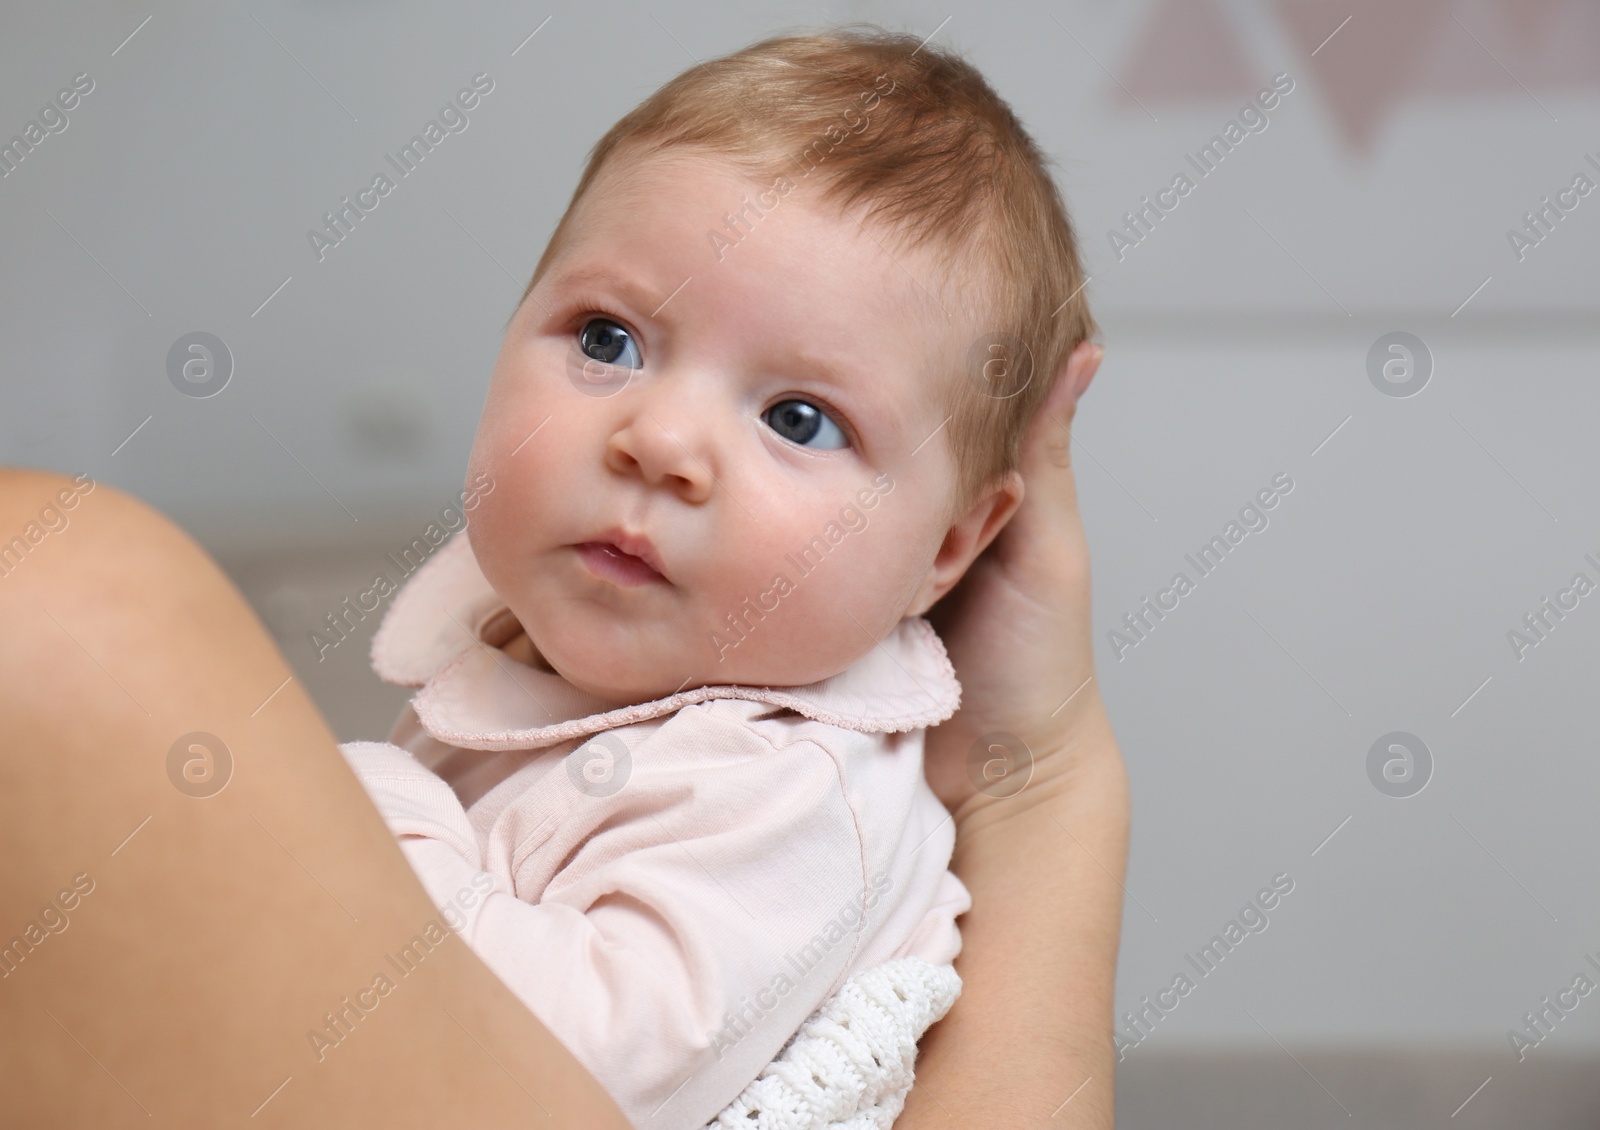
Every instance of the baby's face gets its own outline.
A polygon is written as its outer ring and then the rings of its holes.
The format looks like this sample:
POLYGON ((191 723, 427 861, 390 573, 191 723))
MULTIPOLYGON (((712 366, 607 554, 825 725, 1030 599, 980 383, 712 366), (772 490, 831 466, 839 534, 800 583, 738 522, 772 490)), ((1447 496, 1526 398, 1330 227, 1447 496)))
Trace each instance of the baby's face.
POLYGON ((705 684, 800 685, 838 673, 872 648, 905 615, 923 612, 938 595, 955 469, 946 439, 943 388, 974 334, 963 318, 945 316, 932 255, 901 250, 884 232, 817 208, 818 185, 802 180, 789 190, 755 181, 713 157, 677 153, 607 167, 580 204, 565 245, 512 319, 499 356, 470 462, 496 484, 471 516, 470 536, 479 565, 553 669, 581 688, 615 702, 641 701, 705 684), (744 206, 752 204, 736 227, 724 219, 744 206))

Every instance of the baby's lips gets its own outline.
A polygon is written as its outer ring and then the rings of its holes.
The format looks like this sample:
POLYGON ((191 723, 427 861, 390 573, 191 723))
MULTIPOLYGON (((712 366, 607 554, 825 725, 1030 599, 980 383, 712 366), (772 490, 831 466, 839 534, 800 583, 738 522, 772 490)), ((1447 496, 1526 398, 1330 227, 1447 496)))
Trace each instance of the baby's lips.
POLYGON ((592 541, 579 544, 575 547, 580 557, 592 571, 629 586, 641 585, 653 582, 665 582, 666 578, 652 564, 641 558, 623 551, 613 544, 599 541, 592 541))
POLYGON ((664 563, 658 551, 648 537, 641 532, 626 531, 619 526, 613 526, 592 537, 587 544, 603 546, 614 554, 619 553, 625 557, 632 558, 663 580, 667 579, 664 563))

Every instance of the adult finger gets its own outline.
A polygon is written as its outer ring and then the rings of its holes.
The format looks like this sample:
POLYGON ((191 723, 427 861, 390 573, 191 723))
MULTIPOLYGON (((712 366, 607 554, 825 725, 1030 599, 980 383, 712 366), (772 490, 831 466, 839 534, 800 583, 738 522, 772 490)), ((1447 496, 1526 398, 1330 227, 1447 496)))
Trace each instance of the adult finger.
POLYGON ((1104 351, 1100 345, 1085 340, 1075 348, 1025 435, 1019 462, 1025 485, 1023 501, 1005 533, 1013 535, 1006 557, 1013 567, 1056 561, 1066 545, 1075 545, 1081 538, 1081 526, 1071 456, 1071 426, 1079 399, 1096 373, 1104 351))

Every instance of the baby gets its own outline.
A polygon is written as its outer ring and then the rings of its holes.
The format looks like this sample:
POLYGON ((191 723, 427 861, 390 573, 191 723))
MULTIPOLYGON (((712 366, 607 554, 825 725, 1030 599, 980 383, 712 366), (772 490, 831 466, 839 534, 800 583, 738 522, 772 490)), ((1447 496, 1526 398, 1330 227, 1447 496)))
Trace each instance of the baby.
POLYGON ((1023 496, 1016 462, 1022 433, 1074 344, 1093 334, 1072 230, 1038 148, 972 66, 914 38, 873 29, 771 39, 681 74, 617 123, 597 145, 505 335, 471 455, 472 521, 398 593, 373 643, 373 667, 384 680, 420 688, 385 743, 349 742, 342 748, 447 921, 599 1080, 639 1127, 818 1125, 887 1126, 903 1104, 916 1040, 960 991, 953 968, 969 894, 948 868, 955 828, 922 775, 923 731, 955 713, 961 687, 925 614, 1005 525, 1023 496), (800 1063, 800 1035, 831 1044, 784 1077, 773 1056, 800 1063), (842 1097, 826 1073, 855 1057, 854 1091, 842 1097))

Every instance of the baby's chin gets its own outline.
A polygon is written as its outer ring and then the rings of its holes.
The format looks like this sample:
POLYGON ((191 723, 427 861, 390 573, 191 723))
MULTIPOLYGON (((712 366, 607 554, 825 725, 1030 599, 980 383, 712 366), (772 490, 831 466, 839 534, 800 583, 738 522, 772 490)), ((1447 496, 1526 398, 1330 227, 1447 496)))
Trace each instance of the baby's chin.
POLYGON ((529 638, 542 659, 555 673, 581 691, 617 706, 636 704, 666 697, 679 689, 697 685, 682 662, 683 654, 679 649, 676 667, 650 661, 647 648, 622 644, 602 646, 592 633, 576 633, 577 638, 567 638, 568 633, 535 624, 525 624, 529 638))
POLYGON ((707 685, 801 686, 836 675, 856 662, 867 649, 848 651, 841 647, 803 658, 799 649, 768 639, 766 649, 752 649, 753 637, 722 650, 721 658, 710 653, 691 662, 683 645, 667 648, 658 660, 645 648, 596 649, 592 635, 580 640, 544 639, 531 628, 530 635, 548 665, 565 680, 586 693, 619 706, 652 701, 685 690, 707 685), (619 650, 631 652, 627 661, 619 661, 619 650))

